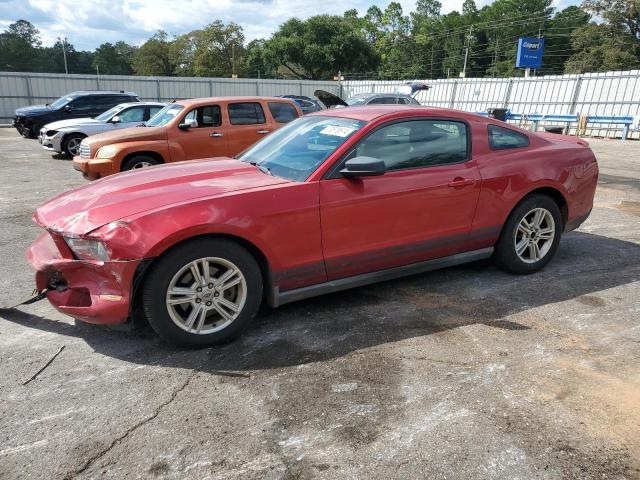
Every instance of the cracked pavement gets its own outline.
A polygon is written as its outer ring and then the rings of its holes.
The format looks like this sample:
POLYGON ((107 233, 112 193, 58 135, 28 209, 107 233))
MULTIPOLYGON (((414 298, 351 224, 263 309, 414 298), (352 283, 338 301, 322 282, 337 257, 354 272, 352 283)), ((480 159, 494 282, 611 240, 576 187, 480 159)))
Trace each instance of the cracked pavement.
POLYGON ((42 302, 17 308, 8 308, 29 297, 34 282, 23 252, 40 230, 29 219, 36 205, 57 193, 85 182, 66 159, 53 158, 34 141, 21 139, 12 129, 0 129, 1 208, 0 343, 0 479, 150 478, 183 479, 311 478, 624 479, 640 477, 640 142, 590 140, 600 162, 601 176, 593 215, 579 230, 564 237, 556 257, 544 271, 527 277, 511 276, 484 262, 433 272, 290 304, 273 311, 265 310, 241 339, 222 347, 197 351, 176 350, 161 343, 149 330, 133 331, 77 323, 42 302), (62 353, 30 383, 22 385, 64 345, 62 353))

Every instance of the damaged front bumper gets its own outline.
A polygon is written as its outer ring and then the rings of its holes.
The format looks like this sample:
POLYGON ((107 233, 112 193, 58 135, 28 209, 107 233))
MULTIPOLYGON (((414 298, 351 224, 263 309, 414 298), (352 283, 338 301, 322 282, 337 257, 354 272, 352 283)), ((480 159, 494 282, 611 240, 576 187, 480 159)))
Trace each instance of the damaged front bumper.
POLYGON ((73 165, 74 169, 82 173, 84 177, 90 180, 96 180, 118 172, 114 171, 114 166, 112 161, 108 159, 90 159, 77 156, 73 158, 73 165))
POLYGON ((85 322, 103 324, 115 324, 124 323, 129 316, 135 271, 142 260, 110 261, 105 262, 90 260, 79 260, 75 258, 61 236, 55 233, 47 231, 41 234, 27 251, 27 259, 36 271, 36 287, 38 291, 47 290, 46 297, 58 311, 85 322))

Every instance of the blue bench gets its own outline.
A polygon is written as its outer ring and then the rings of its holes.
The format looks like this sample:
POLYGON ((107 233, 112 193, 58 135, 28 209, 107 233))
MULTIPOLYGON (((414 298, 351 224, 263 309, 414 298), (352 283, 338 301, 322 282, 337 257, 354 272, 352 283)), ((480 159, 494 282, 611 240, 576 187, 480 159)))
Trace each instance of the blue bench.
POLYGON ((587 124, 591 123, 611 125, 623 125, 623 130, 621 139, 623 140, 627 139, 628 133, 631 126, 634 122, 634 116, 607 116, 587 115, 587 124))
MULTIPOLYGON (((515 122, 519 123, 523 120, 532 122, 532 130, 537 132, 540 122, 564 123, 569 126, 573 123, 579 123, 580 117, 575 114, 529 114, 511 113, 510 110, 507 114, 507 121, 515 122)), ((626 139, 629 131, 634 122, 634 116, 609 116, 587 115, 587 124, 622 125, 623 130, 622 135, 622 140, 626 139)), ((473 113, 485 117, 489 116, 487 111, 473 113)))

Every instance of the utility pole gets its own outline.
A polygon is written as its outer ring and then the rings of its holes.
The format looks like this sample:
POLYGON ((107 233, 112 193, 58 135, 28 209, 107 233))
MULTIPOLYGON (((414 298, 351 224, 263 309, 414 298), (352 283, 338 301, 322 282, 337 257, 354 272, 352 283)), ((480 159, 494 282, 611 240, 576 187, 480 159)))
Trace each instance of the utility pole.
POLYGON ((467 66, 470 43, 472 37, 472 33, 473 25, 471 25, 469 29, 469 33, 467 37, 464 61, 463 70, 461 77, 465 78, 466 76, 466 70, 467 66))
POLYGON ((58 41, 60 41, 62 46, 64 63, 65 70, 65 74, 68 74, 67 62, 66 55, 66 37, 63 38, 59 37, 58 36, 58 41))
POLYGON ((232 43, 232 78, 236 78, 235 69, 235 45, 236 44, 232 43))
POLYGON ((432 80, 433 76, 433 70, 434 52, 434 44, 432 40, 431 58, 430 71, 430 77, 432 80))

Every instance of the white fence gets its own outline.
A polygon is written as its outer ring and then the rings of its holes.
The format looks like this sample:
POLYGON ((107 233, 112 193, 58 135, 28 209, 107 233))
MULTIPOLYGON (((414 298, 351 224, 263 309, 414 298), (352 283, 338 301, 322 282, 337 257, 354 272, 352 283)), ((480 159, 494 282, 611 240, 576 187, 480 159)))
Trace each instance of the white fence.
MULTIPOLYGON (((634 71, 534 77, 445 79, 425 80, 433 88, 419 93, 417 97, 422 104, 478 112, 497 107, 507 108, 518 114, 578 114, 606 116, 640 116, 640 69, 634 71)), ((351 80, 346 82, 214 78, 111 76, 44 74, 0 72, 0 123, 6 123, 12 119, 15 109, 25 105, 49 102, 62 95, 75 90, 128 90, 136 92, 145 100, 163 100, 224 95, 280 95, 291 94, 312 96, 316 89, 328 90, 345 98, 363 92, 393 92, 404 81, 385 81, 351 80)), ((603 126, 591 132, 597 135, 619 134, 621 127, 603 126)))
POLYGON ((122 90, 135 92, 144 100, 169 101, 173 99, 192 98, 215 96, 251 96, 256 95, 273 96, 290 94, 295 95, 306 95, 312 97, 315 90, 321 89, 340 94, 340 87, 337 81, 309 81, 287 80, 176 77, 113 76, 77 75, 0 72, 0 123, 8 123, 13 119, 15 109, 26 105, 50 103, 57 98, 72 91, 87 90, 122 90))
MULTIPOLYGON (((491 78, 467 78, 428 80, 424 81, 432 87, 428 90, 419 92, 416 98, 424 105, 457 109, 474 112, 485 112, 490 108, 506 108, 517 114, 537 114, 609 116, 640 116, 640 70, 633 71, 533 77, 491 78)), ((343 95, 346 97, 365 92, 388 93, 392 92, 403 82, 395 81, 367 81, 357 80, 343 82, 343 95)), ((600 136, 607 136, 611 133, 619 136, 623 126, 600 125, 590 125, 588 133, 600 136)), ((633 132, 630 136, 638 137, 638 132, 633 132)))

